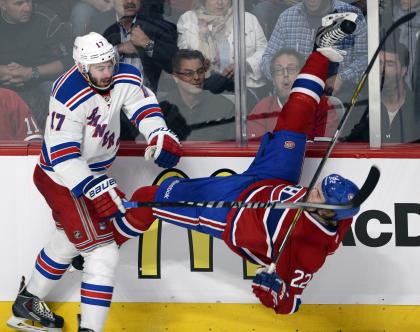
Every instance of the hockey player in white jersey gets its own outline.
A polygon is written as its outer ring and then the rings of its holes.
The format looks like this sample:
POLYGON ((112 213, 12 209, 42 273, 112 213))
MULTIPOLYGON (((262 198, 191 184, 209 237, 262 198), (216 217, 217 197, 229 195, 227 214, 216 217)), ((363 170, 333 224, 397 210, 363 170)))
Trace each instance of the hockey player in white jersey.
POLYGON ((82 275, 81 292, 81 317, 79 331, 103 331, 112 298, 115 270, 118 259, 118 248, 114 241, 110 217, 125 213, 121 200, 123 194, 118 190, 116 181, 105 174, 114 160, 119 146, 120 128, 120 113, 122 109, 131 121, 147 139, 146 159, 153 159, 160 166, 169 168, 176 165, 181 155, 180 145, 176 136, 167 128, 155 96, 143 83, 142 75, 134 66, 117 62, 113 46, 97 32, 76 38, 73 51, 75 65, 53 84, 43 146, 39 161, 34 172, 34 182, 52 210, 52 214, 56 224, 56 229, 51 239, 38 255, 32 275, 27 285, 23 281, 12 309, 13 315, 8 322, 9 326, 25 331, 34 331, 34 326, 26 324, 26 320, 35 320, 43 326, 39 331, 48 331, 54 327, 57 332, 64 326, 63 318, 51 312, 43 300, 58 282, 69 266, 73 257, 80 253, 85 258, 85 268, 82 275))

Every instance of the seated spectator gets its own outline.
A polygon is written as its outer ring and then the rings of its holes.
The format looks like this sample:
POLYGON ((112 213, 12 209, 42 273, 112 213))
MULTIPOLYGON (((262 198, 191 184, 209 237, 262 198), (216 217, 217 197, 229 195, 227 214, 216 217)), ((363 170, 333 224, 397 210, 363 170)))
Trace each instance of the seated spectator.
POLYGON ((103 35, 111 44, 115 45, 118 52, 121 58, 120 61, 134 65, 144 74, 145 84, 156 93, 162 70, 171 73, 172 59, 177 50, 177 32, 176 25, 164 20, 161 12, 153 13, 144 6, 148 4, 138 0, 113 0, 114 6, 114 10, 118 16, 118 21, 107 28, 103 35))
MULTIPOLYGON (((405 83, 405 78, 407 72, 409 57, 407 49, 404 45, 397 43, 391 39, 379 54, 382 78, 381 99, 381 139, 383 143, 404 143, 416 141, 420 139, 420 125, 416 118, 414 103, 414 95, 405 83)), ((369 111, 367 108, 359 123, 353 129, 350 134, 344 139, 345 141, 366 142, 369 140, 369 111)))
MULTIPOLYGON (((256 105, 247 118, 248 140, 258 140, 268 131, 273 130, 280 112, 291 91, 292 86, 304 62, 303 56, 292 49, 281 49, 273 56, 270 67, 270 71, 275 91, 274 95, 268 96, 263 99, 256 105)), ((332 137, 338 125, 339 119, 334 108, 329 102, 327 96, 322 96, 317 108, 311 129, 308 135, 308 139, 312 140, 316 137, 332 137)))
POLYGON ((105 29, 107 27, 115 21, 115 16, 112 10, 113 7, 112 0, 79 0, 73 7, 70 15, 70 19, 72 26, 72 30, 73 38, 84 35, 90 32, 95 32, 102 33, 105 29))
POLYGON ((341 44, 341 48, 346 50, 347 54, 339 68, 338 73, 334 73, 327 81, 327 85, 326 90, 331 94, 333 90, 335 95, 343 91, 342 100, 347 99, 347 91, 352 91, 351 84, 356 84, 360 78, 367 66, 367 30, 365 18, 359 8, 353 6, 338 0, 303 0, 303 1, 285 10, 279 17, 264 54, 262 58, 262 71, 267 78, 271 79, 270 66, 271 59, 277 50, 284 48, 292 48, 307 57, 312 50, 314 41, 318 27, 321 25, 321 20, 324 15, 335 12, 354 12, 358 14, 357 24, 357 28, 354 34, 345 38, 341 44), (342 89, 343 83, 347 83, 345 89, 342 89))
MULTIPOLYGON (((179 48, 200 50, 203 54, 210 62, 210 70, 212 75, 211 80, 206 82, 206 88, 215 93, 219 93, 225 90, 234 91, 234 74, 233 11, 231 0, 213 1, 215 0, 198 0, 193 9, 183 14, 180 18, 177 25, 179 34, 178 45, 179 48)), ((247 87, 255 90, 258 95, 258 89, 265 85, 260 68, 261 58, 267 43, 266 38, 257 18, 253 15, 247 12, 245 14, 245 32, 247 75, 246 82, 247 87)))
POLYGON ((52 84, 52 80, 56 79, 71 62, 71 56, 69 52, 70 32, 70 27, 62 22, 58 15, 39 5, 32 6, 32 0, 19 1, 11 0, 0 0, 1 15, 0 20, 0 38, 2 46, 0 50, 0 86, 16 91, 25 101, 29 106, 33 113, 36 121, 43 130, 48 112, 48 102, 52 84))
POLYGON ((204 81, 206 70, 206 61, 201 51, 181 49, 176 54, 173 59, 173 76, 176 86, 160 104, 162 110, 168 127, 174 131, 181 140, 210 140, 214 141, 235 139, 235 125, 234 118, 235 112, 233 103, 226 98, 220 95, 213 95, 208 91, 203 89, 204 81))
POLYGON ((20 98, 18 94, 13 91, 8 89, 0 88, 0 140, 12 140, 23 141, 42 140, 42 135, 32 115, 32 113, 27 104, 20 98))

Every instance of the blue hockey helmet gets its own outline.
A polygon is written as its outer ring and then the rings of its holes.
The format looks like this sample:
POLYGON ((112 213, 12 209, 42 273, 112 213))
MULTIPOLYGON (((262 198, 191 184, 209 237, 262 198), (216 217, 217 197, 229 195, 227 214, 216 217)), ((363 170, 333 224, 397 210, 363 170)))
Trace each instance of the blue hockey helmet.
MULTIPOLYGON (((359 192, 359 188, 351 181, 337 174, 330 174, 324 178, 321 185, 323 194, 325 198, 327 204, 336 204, 345 203, 349 201, 359 192)), ((352 217, 358 213, 361 207, 353 207, 355 208, 343 209, 339 209, 333 211, 337 212, 334 218, 336 221, 352 217)))

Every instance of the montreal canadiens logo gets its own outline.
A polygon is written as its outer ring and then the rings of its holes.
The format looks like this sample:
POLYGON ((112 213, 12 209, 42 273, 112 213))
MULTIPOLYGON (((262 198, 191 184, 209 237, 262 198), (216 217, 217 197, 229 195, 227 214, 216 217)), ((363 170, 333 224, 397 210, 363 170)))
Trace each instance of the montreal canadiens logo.
POLYGON ((295 142, 291 141, 285 141, 284 146, 284 148, 289 149, 294 149, 295 147, 295 142))

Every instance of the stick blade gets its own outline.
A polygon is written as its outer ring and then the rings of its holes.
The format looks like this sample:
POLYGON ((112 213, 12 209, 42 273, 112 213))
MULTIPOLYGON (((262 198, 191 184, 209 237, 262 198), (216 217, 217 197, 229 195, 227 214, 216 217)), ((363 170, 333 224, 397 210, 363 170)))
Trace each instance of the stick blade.
POLYGON ((380 177, 380 171, 378 167, 374 165, 373 165, 370 170, 368 175, 364 183, 360 189, 358 193, 349 203, 351 203, 351 207, 356 207, 361 205, 371 194, 379 181, 380 177))

